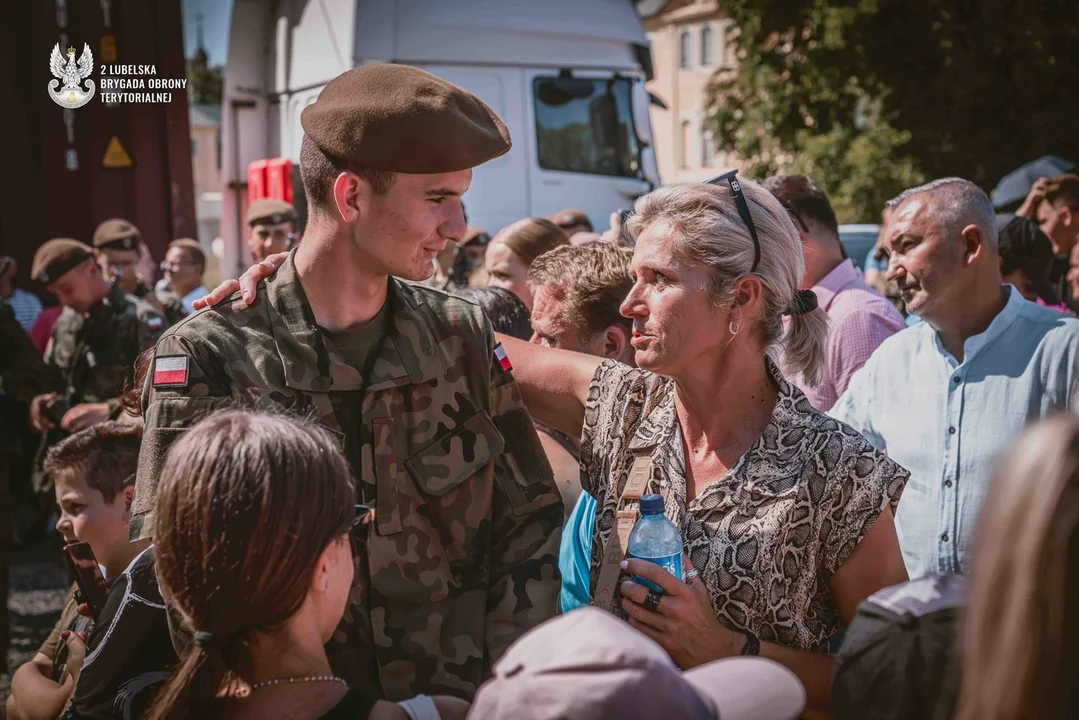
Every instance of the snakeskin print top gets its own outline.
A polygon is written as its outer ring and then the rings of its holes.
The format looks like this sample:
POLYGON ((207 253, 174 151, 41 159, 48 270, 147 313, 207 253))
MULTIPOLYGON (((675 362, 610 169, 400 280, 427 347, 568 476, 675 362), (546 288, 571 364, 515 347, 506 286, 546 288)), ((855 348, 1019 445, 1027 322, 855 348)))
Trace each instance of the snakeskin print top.
POLYGON ((686 550, 708 588, 717 617, 734 630, 749 630, 763 640, 802 650, 821 651, 840 627, 840 615, 828 582, 886 506, 894 512, 909 473, 873 447, 859 433, 813 408, 799 389, 787 382, 769 358, 766 364, 779 392, 771 420, 758 440, 723 477, 716 478, 687 506, 684 446, 675 408, 675 383, 670 379, 608 360, 599 367, 593 379, 586 408, 581 449, 581 484, 598 501, 591 565, 591 587, 596 588, 602 552, 614 526, 617 505, 635 456, 651 454, 652 469, 647 491, 664 496, 667 517, 682 530, 686 550))

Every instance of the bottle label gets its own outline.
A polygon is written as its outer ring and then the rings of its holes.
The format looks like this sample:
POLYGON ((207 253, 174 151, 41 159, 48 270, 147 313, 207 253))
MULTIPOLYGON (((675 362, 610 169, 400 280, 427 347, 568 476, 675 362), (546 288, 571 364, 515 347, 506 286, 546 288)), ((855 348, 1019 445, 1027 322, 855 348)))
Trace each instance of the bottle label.
MULTIPOLYGON (((683 581, 682 562, 682 554, 678 553, 662 557, 642 557, 629 552, 628 557, 647 561, 659 565, 679 581, 683 581)), ((644 578, 634 575, 630 575, 633 582, 643 585, 651 590, 659 592, 663 592, 661 587, 644 578)))

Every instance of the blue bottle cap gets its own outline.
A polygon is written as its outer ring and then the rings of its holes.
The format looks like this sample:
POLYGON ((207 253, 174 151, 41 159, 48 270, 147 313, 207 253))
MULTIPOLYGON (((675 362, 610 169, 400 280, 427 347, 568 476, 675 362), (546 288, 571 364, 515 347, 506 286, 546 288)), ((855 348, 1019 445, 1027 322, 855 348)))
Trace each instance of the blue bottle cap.
POLYGON ((642 515, 662 515, 664 512, 664 501, 662 496, 658 494, 650 494, 643 496, 640 500, 640 511, 642 515))

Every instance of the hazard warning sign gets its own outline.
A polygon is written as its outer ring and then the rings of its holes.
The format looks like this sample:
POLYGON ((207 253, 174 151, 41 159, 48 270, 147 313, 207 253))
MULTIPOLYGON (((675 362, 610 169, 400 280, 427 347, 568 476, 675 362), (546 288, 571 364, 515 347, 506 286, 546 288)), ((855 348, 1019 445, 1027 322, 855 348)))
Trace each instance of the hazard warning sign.
POLYGON ((134 164, 132 159, 121 143, 117 136, 112 136, 108 143, 101 161, 101 167, 109 169, 114 169, 131 168, 134 164))

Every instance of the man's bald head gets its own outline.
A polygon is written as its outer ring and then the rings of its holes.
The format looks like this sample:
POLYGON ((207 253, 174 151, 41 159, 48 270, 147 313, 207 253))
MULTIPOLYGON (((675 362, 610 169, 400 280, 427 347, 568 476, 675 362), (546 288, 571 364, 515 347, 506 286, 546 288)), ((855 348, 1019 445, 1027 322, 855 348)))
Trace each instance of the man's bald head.
POLYGON ((996 213, 986 193, 974 183, 958 177, 948 177, 906 190, 888 204, 898 211, 908 200, 923 194, 929 199, 931 215, 945 238, 949 240, 957 240, 964 229, 971 225, 977 226, 989 247, 997 248, 996 213))

